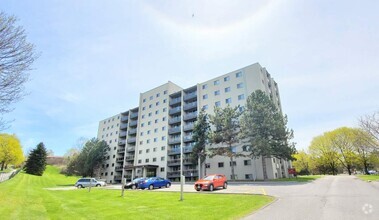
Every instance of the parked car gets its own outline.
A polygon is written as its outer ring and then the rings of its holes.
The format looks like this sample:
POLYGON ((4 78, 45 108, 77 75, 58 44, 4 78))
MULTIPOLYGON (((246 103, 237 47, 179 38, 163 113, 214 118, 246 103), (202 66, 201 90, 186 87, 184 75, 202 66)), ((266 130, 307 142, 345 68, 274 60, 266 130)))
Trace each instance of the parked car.
POLYGON ((377 174, 377 171, 375 170, 369 170, 368 173, 371 174, 377 174))
POLYGON ((99 186, 104 186, 107 184, 103 181, 101 181, 94 179, 96 178, 83 178, 79 179, 75 184, 75 187, 82 188, 89 187, 90 185, 92 186, 101 187, 99 186))
POLYGON ((128 183, 123 187, 126 189, 136 189, 138 188, 140 183, 147 179, 148 178, 141 177, 143 178, 137 178, 132 181, 128 183))
POLYGON ((149 188, 147 189, 151 190, 155 188, 159 188, 164 187, 169 188, 171 186, 171 182, 169 180, 159 177, 150 177, 139 183, 138 187, 141 189, 149 188))
POLYGON ((211 174, 213 175, 208 175, 201 179, 195 182, 194 187, 196 191, 205 190, 213 191, 216 188, 223 187, 221 188, 226 189, 227 187, 227 178, 222 174, 211 174))

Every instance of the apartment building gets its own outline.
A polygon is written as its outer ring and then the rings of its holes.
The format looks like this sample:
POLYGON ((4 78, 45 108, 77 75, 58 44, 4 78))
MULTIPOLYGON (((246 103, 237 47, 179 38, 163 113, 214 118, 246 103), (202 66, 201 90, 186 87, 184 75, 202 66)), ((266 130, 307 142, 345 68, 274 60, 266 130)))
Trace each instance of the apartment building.
MULTIPOLYGON (((278 86, 266 69, 258 63, 251 65, 184 89, 170 81, 156 88, 140 94, 139 106, 106 119, 99 122, 98 139, 106 141, 110 147, 109 155, 100 174, 100 178, 105 179, 109 183, 120 183, 122 176, 128 180, 138 177, 153 176, 158 176, 178 182, 181 173, 180 166, 180 160, 181 146, 183 149, 183 173, 187 181, 196 180, 199 176, 197 165, 193 164, 189 158, 194 144, 192 137, 192 131, 200 109, 204 109, 208 114, 212 114, 215 106, 223 107, 240 105, 241 112, 248 96, 256 90, 261 90, 267 93, 281 110, 281 104, 278 86)), ((263 179, 262 162, 260 158, 238 157, 234 161, 236 179, 245 180, 263 179)), ((207 173, 221 173, 231 178, 231 166, 229 158, 220 156, 207 158, 200 174, 202 176, 207 173)), ((288 177, 289 162, 275 158, 266 158, 269 179, 288 177)), ((242 143, 233 147, 236 151, 243 152, 242 143)))

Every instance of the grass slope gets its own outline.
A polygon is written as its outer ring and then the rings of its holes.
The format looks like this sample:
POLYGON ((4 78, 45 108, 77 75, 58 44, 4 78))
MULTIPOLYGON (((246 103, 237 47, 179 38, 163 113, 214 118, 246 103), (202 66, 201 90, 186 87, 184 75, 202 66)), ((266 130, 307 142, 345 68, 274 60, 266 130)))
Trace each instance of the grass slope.
POLYGON ((87 189, 62 191, 51 191, 43 188, 51 187, 72 185, 77 179, 76 177, 66 177, 60 174, 58 168, 49 166, 42 177, 19 173, 15 178, 0 184, 0 207, 1 219, 187 219, 234 219, 248 214, 271 202, 274 198, 270 197, 255 195, 230 195, 185 193, 185 201, 179 202, 179 193, 168 193, 162 192, 156 193, 148 191, 126 191, 125 197, 121 199, 119 191, 95 188, 89 193, 87 189))
POLYGON ((379 175, 357 175, 357 177, 363 180, 368 181, 379 181, 379 175))

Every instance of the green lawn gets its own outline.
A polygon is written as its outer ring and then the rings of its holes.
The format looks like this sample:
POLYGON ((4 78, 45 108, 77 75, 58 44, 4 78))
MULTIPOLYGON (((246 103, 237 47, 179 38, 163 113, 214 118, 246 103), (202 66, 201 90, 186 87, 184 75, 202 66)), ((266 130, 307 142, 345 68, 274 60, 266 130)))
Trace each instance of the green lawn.
POLYGON ((43 189, 49 187, 55 187, 71 185, 78 179, 75 177, 66 177, 58 173, 58 168, 49 166, 42 177, 20 173, 12 179, 0 184, 0 207, 1 219, 187 219, 235 219, 246 215, 273 201, 272 197, 256 195, 238 195, 185 193, 183 202, 178 201, 179 197, 179 193, 140 191, 127 191, 124 198, 120 198, 120 191, 97 188, 93 188, 90 193, 85 189, 79 189, 64 191, 54 191, 43 189))
POLYGON ((368 181, 379 181, 379 175, 357 175, 357 177, 363 180, 368 181))
POLYGON ((278 182, 284 181, 288 181, 305 182, 312 181, 319 178, 324 177, 321 175, 307 175, 309 176, 303 175, 305 176, 297 176, 297 178, 283 178, 272 180, 273 181, 280 181, 278 182))

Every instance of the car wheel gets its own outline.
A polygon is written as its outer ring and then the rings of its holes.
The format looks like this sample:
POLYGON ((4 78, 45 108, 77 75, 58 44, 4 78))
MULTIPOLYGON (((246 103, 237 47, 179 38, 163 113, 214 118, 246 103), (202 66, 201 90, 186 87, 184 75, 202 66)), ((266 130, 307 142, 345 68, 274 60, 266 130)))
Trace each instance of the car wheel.
POLYGON ((200 191, 201 189, 200 188, 196 188, 196 191, 200 191))
POLYGON ((168 183, 166 184, 166 188, 168 188, 172 185, 169 183, 168 183))
POLYGON ((136 185, 132 185, 131 189, 135 190, 136 189, 136 185))
POLYGON ((100 187, 102 185, 98 184, 97 183, 96 187, 100 187))
POLYGON ((209 191, 213 191, 214 189, 214 187, 212 183, 209 187, 209 191))
POLYGON ((82 185, 78 185, 77 188, 83 188, 83 186, 82 185))
POLYGON ((152 186, 151 184, 149 187, 149 190, 153 190, 154 188, 153 184, 152 186))
POLYGON ((227 183, 226 181, 223 185, 223 189, 227 189, 227 183))

